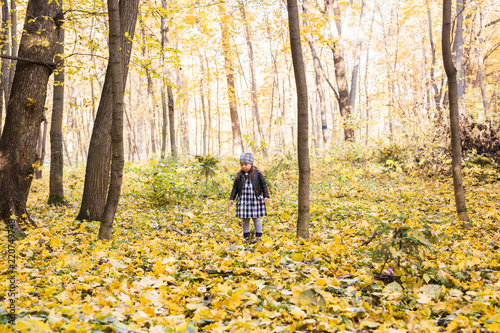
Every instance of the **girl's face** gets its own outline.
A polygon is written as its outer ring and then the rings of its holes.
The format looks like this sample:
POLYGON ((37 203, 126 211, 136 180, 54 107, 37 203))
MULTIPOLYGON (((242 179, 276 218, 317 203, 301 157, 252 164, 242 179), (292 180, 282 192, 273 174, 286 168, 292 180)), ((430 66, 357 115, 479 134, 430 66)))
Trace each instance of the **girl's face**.
POLYGON ((253 165, 244 162, 240 162, 241 168, 242 171, 246 173, 248 173, 250 170, 252 166, 253 165))

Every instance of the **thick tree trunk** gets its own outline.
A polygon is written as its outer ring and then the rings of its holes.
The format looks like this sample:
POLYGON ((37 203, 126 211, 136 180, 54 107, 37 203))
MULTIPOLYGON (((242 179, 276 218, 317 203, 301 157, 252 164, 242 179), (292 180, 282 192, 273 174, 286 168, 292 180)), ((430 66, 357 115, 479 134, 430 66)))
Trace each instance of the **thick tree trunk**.
POLYGON ((450 36, 451 32, 451 0, 443 0, 443 17, 442 40, 442 49, 444 66, 448 80, 448 90, 449 98, 450 120, 451 141, 452 155, 452 170, 456 207, 459 220, 464 228, 470 228, 471 224, 467 212, 462 176, 461 163, 461 156, 460 127, 459 121, 458 98, 457 71, 453 63, 452 57, 450 36))
POLYGON ((63 204, 65 201, 63 185, 63 169, 64 165, 63 158, 63 135, 62 131, 64 100, 64 83, 65 79, 64 72, 64 29, 61 28, 59 32, 58 45, 57 43, 55 62, 59 64, 54 74, 53 103, 51 123, 50 133, 51 153, 49 191, 48 205, 53 205, 63 204))
POLYGON ((98 239, 111 239, 113 222, 119 201, 123 177, 124 156, 123 141, 123 113, 124 91, 124 72, 121 53, 122 35, 120 27, 120 14, 118 0, 108 0, 109 32, 109 60, 112 82, 112 128, 111 132, 112 142, 112 158, 110 182, 107 200, 101 220, 98 239))
POLYGON ((335 75, 338 89, 339 99, 338 98, 340 112, 344 122, 343 129, 344 127, 344 141, 354 141, 354 131, 351 126, 351 111, 349 107, 349 92, 346 77, 345 65, 341 49, 339 43, 336 43, 332 48, 334 63, 335 75))
POLYGON ((233 137, 233 152, 239 155, 243 150, 243 143, 240 124, 238 115, 238 111, 236 97, 236 92, 234 74, 234 67, 232 61, 232 56, 229 31, 226 21, 227 21, 224 3, 219 3, 218 7, 221 17, 222 45, 225 72, 226 76, 228 96, 231 121, 231 125, 233 137))
MULTIPOLYGON (((331 49, 333 53, 334 68, 338 91, 338 101, 340 113, 344 122, 343 126, 344 130, 344 141, 354 141, 354 131, 351 124, 351 111, 349 105, 349 91, 346 74, 344 59, 342 53, 342 48, 339 41, 338 41, 332 45, 331 49)), ((340 37, 341 31, 339 31, 341 25, 338 11, 334 5, 333 0, 326 0, 325 5, 327 14, 336 22, 331 22, 331 27, 337 27, 338 34, 340 37)))
MULTIPOLYGON (((30 220, 32 226, 36 224, 30 219, 26 208, 26 204, 34 170, 32 165, 36 164, 38 158, 36 149, 43 115, 49 77, 54 69, 44 65, 19 60, 17 66, 10 97, 10 102, 7 107, 4 131, 0 140, 0 219, 5 222, 13 216, 17 217, 16 230, 21 233, 20 225, 27 226, 23 221, 30 220)), ((48 62, 53 62, 59 28, 62 24, 63 16, 60 2, 45 0, 29 0, 27 7, 27 12, 20 44, 19 57, 29 59, 37 59, 48 62), (47 43, 39 43, 40 39, 47 43)))
POLYGON ((308 143, 308 98, 305 68, 301 43, 299 19, 297 0, 287 0, 287 4, 289 27, 291 51, 296 84, 297 98, 297 135, 298 160, 299 170, 298 211, 297 230, 297 237, 309 239, 309 225, 310 209, 309 198, 310 176, 309 150, 308 143))
MULTIPOLYGON (((79 220, 100 221, 106 201, 110 177, 111 161, 111 135, 112 113, 112 99, 111 74, 110 65, 108 64, 105 79, 90 141, 83 194, 80 211, 76 219, 79 220)), ((127 32, 129 36, 134 36, 138 9, 139 0, 122 0, 120 3, 121 31, 127 32)), ((122 51, 123 63, 123 83, 125 86, 132 46, 132 42, 123 35, 122 40, 123 47, 122 51)))

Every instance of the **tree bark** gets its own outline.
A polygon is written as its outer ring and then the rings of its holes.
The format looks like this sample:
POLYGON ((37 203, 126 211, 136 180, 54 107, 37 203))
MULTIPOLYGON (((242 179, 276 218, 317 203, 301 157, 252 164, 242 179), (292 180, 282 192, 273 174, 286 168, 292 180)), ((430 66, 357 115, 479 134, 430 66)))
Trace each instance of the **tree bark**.
MULTIPOLYGON (((321 133, 323 146, 326 147, 328 140, 328 133, 326 117, 326 104, 324 90, 322 86, 321 77, 321 63, 311 38, 308 36, 306 39, 308 43, 313 59, 313 66, 315 74, 315 80, 316 90, 318 95, 319 101, 319 108, 321 120, 321 133)), ((307 1, 305 0, 303 2, 303 11, 306 16, 307 14, 307 1)), ((313 129, 316 129, 316 122, 313 121, 313 129)), ((304 19, 304 26, 308 22, 304 19)), ((319 141, 320 137, 317 137, 318 142, 319 141)))
MULTIPOLYGON (((18 50, 17 27, 17 7, 16 0, 11 0, 11 6, 10 10, 11 16, 11 35, 12 57, 18 57, 18 50)), ((9 90, 8 94, 10 97, 10 92, 12 88, 16 67, 17 60, 12 60, 10 67, 10 73, 9 75, 10 79, 9 90)))
MULTIPOLYGON (((9 94, 10 74, 8 67, 10 61, 6 58, 2 58, 1 73, 1 84, 0 107, 0 136, 2 132, 2 127, 3 113, 4 103, 7 107, 9 94)), ((2 45, 1 51, 3 55, 10 55, 9 30, 8 22, 10 18, 8 3, 6 0, 2 4, 2 21, 0 35, 0 42, 2 45)))
POLYGON ((63 157, 63 135, 62 131, 64 102, 64 83, 65 79, 64 70, 64 29, 60 28, 58 42, 56 49, 55 63, 60 63, 54 74, 53 103, 50 133, 51 153, 50 172, 48 205, 57 205, 65 203, 63 184, 63 170, 64 166, 63 157))
POLYGON ((234 73, 234 68, 232 60, 232 55, 230 41, 229 29, 227 25, 227 19, 223 1, 217 5, 221 16, 222 46, 224 61, 224 65, 226 76, 228 96, 231 121, 231 125, 233 137, 233 153, 238 154, 238 155, 243 152, 243 143, 240 124, 238 114, 234 73))
POLYGON ((489 122, 489 103, 484 82, 483 65, 483 54, 484 32, 484 21, 483 17, 484 15, 483 10, 480 6, 479 12, 480 20, 479 47, 477 52, 478 66, 477 78, 478 80, 481 93, 481 96, 484 109, 485 119, 489 122))
POLYGON ((240 0, 239 5, 242 15, 245 27, 245 36, 247 44, 248 50, 251 84, 251 94, 253 114, 257 124, 257 131, 254 132, 255 138, 255 142, 261 149, 263 153, 265 158, 267 158, 267 151, 264 134, 262 127, 258 105, 257 86, 255 71, 254 53, 253 49, 252 34, 251 36, 248 20, 246 16, 245 3, 241 0, 240 0))
MULTIPOLYGON (((88 156, 82 201, 79 214, 76 219, 80 220, 99 221, 103 213, 107 195, 110 177, 111 161, 111 135, 112 113, 112 99, 111 74, 110 65, 108 64, 103 87, 90 142, 88 156)), ((122 0, 120 3, 121 31, 127 32, 129 36, 134 36, 138 9, 139 0, 122 0)), ((123 66, 123 83, 125 86, 128 70, 128 65, 130 58, 132 46, 131 40, 122 35, 122 45, 124 45, 122 50, 123 66)))
POLYGON ((161 159, 164 159, 166 155, 167 145, 167 134, 168 116, 167 105, 165 87, 165 83, 163 79, 162 82, 160 89, 161 89, 161 93, 162 115, 162 124, 161 145, 161 159))
POLYGON ((310 177, 309 149, 308 144, 308 98, 305 68, 301 43, 299 17, 297 0, 287 0, 287 5, 289 28, 292 59, 295 77, 297 96, 297 143, 298 155, 299 177, 298 204, 297 237, 309 239, 309 226, 310 208, 309 199, 310 177))
POLYGON ((124 154, 123 143, 123 113, 124 91, 124 77, 121 52, 122 36, 120 26, 120 14, 118 0, 108 0, 109 32, 109 60, 112 82, 112 105, 112 128, 111 132, 112 142, 112 153, 111 174, 107 200, 101 221, 98 238, 101 239, 111 239, 113 222, 116 212, 120 196, 123 179, 124 154))
MULTIPOLYGON (((10 96, 10 102, 7 107, 4 131, 0 140, 0 219, 5 222, 13 216, 17 218, 15 230, 22 235, 21 226, 26 227, 29 220, 32 226, 37 226, 30 218, 26 208, 26 204, 34 170, 33 165, 37 163, 38 158, 36 150, 44 108, 47 91, 47 83, 52 70, 47 66, 25 61, 18 61, 17 67, 10 96)), ((27 7, 26 17, 21 39, 19 53, 19 57, 38 59, 49 62, 53 62, 58 32, 63 21, 61 2, 45 0, 29 0, 27 7), (43 45, 40 41, 44 41, 43 45)))
POLYGON ((465 8, 466 0, 458 0, 456 7, 456 25, 454 42, 453 47, 453 60, 455 61, 457 73, 457 96, 459 104, 459 117, 463 114, 463 98, 465 83, 464 69, 463 62, 463 12, 465 8))
POLYGON ((46 151, 46 147, 47 127, 47 121, 44 116, 42 120, 43 126, 43 130, 40 131, 40 136, 38 144, 38 150, 39 162, 37 167, 35 167, 35 178, 38 179, 42 179, 43 177, 43 169, 46 151))
MULTIPOLYGON (((168 36, 169 28, 166 15, 162 15, 161 19, 162 39, 162 51, 161 55, 162 67, 162 71, 164 78, 162 93, 162 104, 164 112, 166 118, 166 107, 168 107, 168 116, 169 134, 171 150, 171 156, 176 158, 178 154, 177 151, 175 129, 175 115, 174 110, 175 102, 172 87, 170 83, 167 86, 167 91, 168 105, 165 105, 165 50, 170 44, 168 36)), ((168 4, 167 0, 162 0, 162 6, 167 13, 168 11, 168 4)), ((167 126, 167 122, 165 117, 164 119, 164 130, 166 136, 167 126)), ((168 77, 171 77, 171 71, 167 70, 168 77)), ((165 154, 166 152, 166 146, 165 148, 165 154)))
POLYGON ((180 151, 186 154, 189 154, 190 147, 189 146, 189 129, 187 125, 187 119, 186 119, 188 115, 187 110, 187 104, 188 106, 187 99, 187 93, 184 93, 183 88, 183 82, 179 67, 176 70, 177 88, 181 97, 179 104, 179 115, 180 113, 179 120, 179 146, 180 151))
POLYGON ((366 147, 368 145, 369 137, 370 114, 370 97, 368 91, 368 70, 370 62, 369 60, 370 50, 371 38, 373 31, 373 27, 375 12, 373 12, 370 27, 370 31, 367 48, 366 55, 366 62, 364 80, 365 94, 366 120, 365 143, 366 147))
POLYGON ((176 158, 178 154, 177 151, 176 139, 175 132, 175 119, 174 115, 175 107, 175 103, 173 91, 171 84, 167 86, 168 107, 169 125, 170 129, 169 133, 170 133, 171 155, 172 157, 176 158))
POLYGON ((349 96, 349 108, 352 113, 355 109, 355 104, 357 92, 358 81, 360 60, 361 54, 364 35, 363 22, 366 1, 362 0, 357 36, 356 49, 354 57, 354 64, 351 79, 351 86, 349 96))
MULTIPOLYGON (((351 125, 351 111, 349 107, 349 91, 346 74, 344 59, 342 53, 342 47, 338 41, 330 47, 333 53, 335 77, 336 79, 338 91, 338 101, 340 113, 343 119, 344 139, 346 141, 355 141, 354 132, 351 125)), ((337 17, 339 16, 334 6, 333 0, 326 0, 325 5, 327 14, 332 17, 337 17)), ((341 25, 338 18, 333 21, 331 26, 337 26, 337 31, 341 25)), ((340 31, 338 31, 338 35, 340 36, 340 31)))
POLYGON ((200 66, 200 95, 202 114, 203 119, 202 128, 202 156, 206 156, 207 152, 207 129, 208 119, 206 107, 205 102, 204 79, 204 73, 205 73, 203 57, 202 56, 200 52, 199 54, 200 66))
POLYGON ((471 228, 470 220, 467 213, 462 177, 461 162, 461 150, 458 99, 457 70, 453 64, 450 39, 451 29, 451 0, 443 0, 443 17, 442 40, 442 49, 444 66, 448 80, 448 87, 449 103, 452 158, 452 170, 456 208, 459 220, 462 222, 462 227, 467 228, 471 228))
POLYGON ((430 73, 431 79, 431 83, 434 90, 434 100, 436 111, 438 115, 438 123, 441 123, 443 119, 442 114, 441 105, 440 100, 441 102, 441 94, 436 82, 435 75, 434 75, 436 63, 436 53, 433 39, 432 22, 431 9, 427 0, 428 21, 429 33, 429 37, 431 49, 432 61, 430 73))

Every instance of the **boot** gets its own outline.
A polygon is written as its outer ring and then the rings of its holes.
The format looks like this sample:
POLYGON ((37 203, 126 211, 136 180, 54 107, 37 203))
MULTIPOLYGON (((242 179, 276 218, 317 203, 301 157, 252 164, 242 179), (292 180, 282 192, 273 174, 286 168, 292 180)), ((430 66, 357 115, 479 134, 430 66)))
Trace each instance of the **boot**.
POLYGON ((248 233, 243 233, 243 237, 244 239, 248 239, 250 235, 250 232, 246 232, 248 233))

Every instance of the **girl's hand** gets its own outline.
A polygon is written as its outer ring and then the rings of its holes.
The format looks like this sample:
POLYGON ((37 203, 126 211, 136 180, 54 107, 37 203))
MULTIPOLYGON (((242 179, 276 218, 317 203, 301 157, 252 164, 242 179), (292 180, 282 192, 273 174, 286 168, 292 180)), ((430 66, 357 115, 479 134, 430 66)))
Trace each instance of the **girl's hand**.
POLYGON ((233 205, 234 204, 234 200, 230 200, 230 205, 233 205))
POLYGON ((269 198, 265 197, 267 198, 264 198, 264 201, 266 205, 269 203, 269 198))

